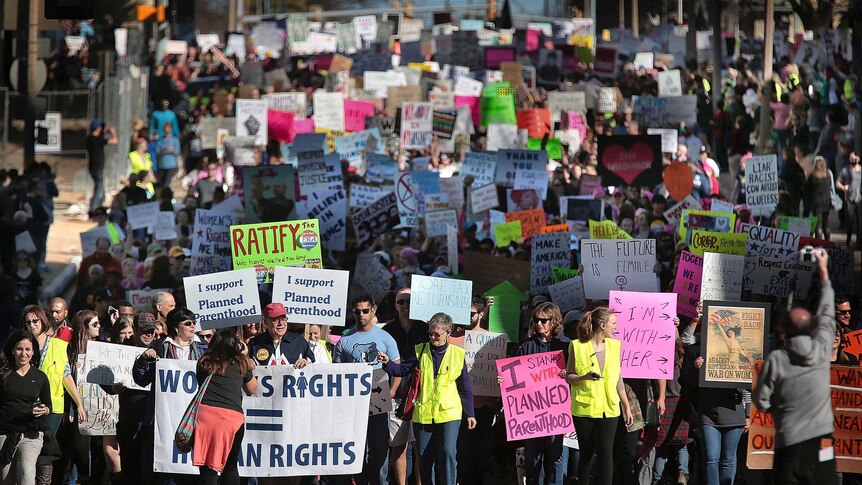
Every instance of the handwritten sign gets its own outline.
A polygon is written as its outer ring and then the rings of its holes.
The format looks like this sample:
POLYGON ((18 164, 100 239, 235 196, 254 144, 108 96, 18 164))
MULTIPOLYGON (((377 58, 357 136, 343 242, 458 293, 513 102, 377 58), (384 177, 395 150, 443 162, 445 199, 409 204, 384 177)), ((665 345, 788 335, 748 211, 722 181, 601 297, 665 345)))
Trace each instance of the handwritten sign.
POLYGON ((666 379, 673 377, 675 333, 673 320, 676 315, 677 305, 676 295, 666 293, 648 293, 624 291, 611 291, 609 297, 609 306, 617 315, 617 329, 614 336, 622 341, 621 350, 622 378, 666 379))
POLYGON ((546 234, 538 234, 532 237, 531 244, 531 269, 530 276, 531 280, 530 289, 531 294, 542 294, 546 292, 547 287, 553 283, 552 266, 567 267, 571 266, 571 253, 569 247, 570 237, 568 233, 557 232, 546 234))
POLYGON ((471 188, 469 192, 469 198, 471 210, 473 214, 481 213, 499 206, 499 198, 495 183, 490 183, 490 184, 477 188, 471 188))
POLYGON ((158 223, 159 213, 159 202, 151 202, 149 203, 138 204, 128 206, 126 210, 128 221, 132 229, 139 229, 151 227, 155 227, 158 223))
POLYGON ((541 207, 536 209, 506 213, 505 218, 506 222, 520 221, 521 225, 521 236, 525 239, 529 238, 539 233, 541 228, 545 226, 546 222, 544 210, 541 207))
POLYGON ((119 412, 119 395, 108 395, 99 385, 86 382, 85 378, 88 372, 86 365, 86 354, 78 355, 76 384, 83 407, 87 414, 87 420, 78 419, 78 428, 81 435, 88 436, 111 436, 116 435, 116 428, 119 412))
POLYGON ((452 226, 457 226, 457 211, 453 209, 449 209, 445 210, 431 211, 425 213, 426 236, 430 237, 445 236, 447 233, 447 227, 452 226))
POLYGON ((475 188, 485 186, 493 183, 497 164, 498 157, 496 153, 476 152, 470 152, 465 155, 462 165, 461 175, 469 175, 473 176, 473 181, 471 187, 475 188))
POLYGON ((700 209, 700 203, 693 197, 689 195, 664 212, 663 215, 668 222, 669 225, 674 226, 678 226, 684 211, 690 209, 700 209))
POLYGON ((633 239, 630 235, 621 229, 614 221, 610 220, 598 221, 590 219, 589 222, 589 231, 591 239, 633 239))
POLYGON ((466 325, 470 323, 471 298, 472 294, 472 281, 433 277, 418 275, 413 275, 411 279, 411 301, 409 318, 427 321, 436 313, 443 312, 449 315, 455 324, 466 325))
POLYGON ((597 175, 593 175, 583 174, 580 179, 579 195, 593 196, 597 190, 602 189, 602 178, 597 175))
POLYGON ((521 220, 515 220, 509 222, 501 223, 494 225, 493 229, 497 247, 504 247, 508 246, 512 243, 520 243, 522 235, 521 220))
POLYGON ((355 213, 351 216, 351 220, 358 243, 362 247, 366 246, 372 242, 375 238, 398 225, 401 221, 395 192, 390 192, 376 200, 366 207, 355 213))
POLYGON ((746 251, 748 235, 742 233, 722 232, 717 232, 698 230, 691 230, 691 242, 689 250, 694 254, 703 257, 704 253, 708 252, 724 254, 728 254, 744 256, 746 251))
POLYGON ((606 300, 610 291, 641 291, 654 292, 658 291, 658 281, 654 269, 656 260, 655 239, 635 239, 631 240, 581 240, 582 263, 584 267, 584 282, 586 298, 596 300, 606 300))
POLYGON ((733 232, 735 225, 736 215, 731 213, 720 213, 711 211, 695 210, 689 209, 683 212, 679 229, 679 233, 682 239, 690 244, 690 235, 689 230, 700 229, 707 231, 728 233, 733 232))
POLYGON ((700 294, 703 266, 703 258, 686 251, 682 251, 680 258, 677 273, 674 282, 673 292, 677 294, 678 298, 677 305, 679 314, 691 317, 696 317, 696 312, 697 304, 700 299, 700 294))
POLYGON ((566 368, 565 357, 561 351, 496 360, 497 372, 503 379, 501 386, 501 394, 506 425, 507 441, 557 435, 572 432, 574 427, 571 411, 571 402, 570 387, 559 375, 560 371, 566 368))
POLYGON ((703 268, 701 284, 701 300, 730 301, 740 301, 743 287, 743 280, 745 261, 745 257, 740 255, 722 254, 708 252, 703 255, 703 268))
POLYGON ((745 173, 746 189, 746 204, 752 211, 752 216, 769 215, 774 211, 778 203, 778 175, 776 155, 753 156, 747 160, 745 173))
POLYGON ((93 384, 104 385, 122 384, 129 389, 149 391, 150 386, 143 387, 136 384, 132 377, 132 370, 135 359, 147 349, 144 348, 110 343, 93 340, 88 342, 85 363, 85 382, 93 384))
POLYGON ((497 376, 496 361, 506 358, 507 343, 508 339, 506 333, 500 333, 466 330, 462 347, 467 351, 465 361, 474 395, 500 397, 500 388, 497 382, 497 376))
MULTIPOLYGON (((230 245, 234 269, 253 268, 261 273, 269 273, 274 266, 295 266, 320 267, 322 263, 319 224, 317 218, 270 223, 235 225, 230 227, 230 245)), ((267 275, 267 280, 271 280, 271 275, 267 275)))
POLYGON ((585 299, 582 276, 574 276, 548 286, 548 291, 553 302, 560 307, 561 312, 567 312, 571 310, 583 308, 586 302, 585 299))
POLYGON ((789 292, 797 268, 799 235, 771 227, 743 224, 741 232, 748 236, 746 252, 745 271, 743 283, 745 290, 764 295, 786 297, 789 292))
POLYGON ((418 102, 404 102, 401 111, 401 142, 402 148, 409 149, 423 149, 429 146, 433 135, 433 109, 430 103, 418 102))

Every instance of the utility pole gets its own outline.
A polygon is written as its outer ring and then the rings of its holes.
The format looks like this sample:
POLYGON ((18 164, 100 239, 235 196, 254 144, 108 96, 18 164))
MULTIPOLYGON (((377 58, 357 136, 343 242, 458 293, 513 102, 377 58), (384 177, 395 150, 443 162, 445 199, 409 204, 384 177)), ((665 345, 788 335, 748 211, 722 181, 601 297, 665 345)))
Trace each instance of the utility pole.
POLYGON ((36 33, 38 29, 38 11, 36 7, 37 2, 31 2, 27 0, 18 0, 18 38, 16 55, 18 59, 18 88, 21 113, 24 121, 23 143, 24 147, 24 167, 35 161, 35 130, 34 107, 31 96, 31 82, 35 83, 31 70, 37 56, 38 48, 36 33), (32 49, 34 54, 31 59, 31 50, 30 41, 34 42, 32 49), (33 20, 34 12, 36 16, 33 20))
POLYGON ((639 37, 639 0, 632 0, 631 5, 632 13, 631 11, 632 32, 635 37, 639 37))
POLYGON ((766 143, 771 134, 770 111, 770 104, 772 91, 773 59, 773 36, 775 24, 774 21, 774 0, 766 0, 765 36, 764 43, 765 50, 764 55, 764 65, 763 70, 764 84, 762 90, 762 101, 760 113, 760 120, 757 149, 760 154, 765 153, 766 143))
POLYGON ((723 63, 722 55, 724 42, 721 26, 721 18, 722 0, 711 0, 710 20, 712 25, 712 31, 713 43, 712 47, 713 59, 712 89, 710 94, 712 98, 713 113, 719 109, 719 103, 722 97, 721 82, 722 81, 721 74, 723 63))

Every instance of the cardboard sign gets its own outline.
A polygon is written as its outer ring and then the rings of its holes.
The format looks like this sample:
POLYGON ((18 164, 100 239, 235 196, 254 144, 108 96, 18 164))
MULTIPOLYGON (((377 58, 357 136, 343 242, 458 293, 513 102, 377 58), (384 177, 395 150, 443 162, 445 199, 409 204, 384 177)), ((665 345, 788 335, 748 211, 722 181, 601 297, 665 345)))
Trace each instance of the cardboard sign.
POLYGON ((530 262, 511 259, 507 261, 507 266, 499 265, 499 259, 491 255, 470 251, 466 251, 464 257, 464 264, 463 277, 473 281, 477 294, 483 293, 496 286, 502 281, 509 280, 518 291, 525 292, 529 289, 530 262))
POLYGON ((500 386, 506 425, 507 441, 563 434, 574 430, 571 408, 570 386, 558 374, 566 368, 565 357, 561 351, 496 360, 497 372, 504 380, 500 386))
POLYGON ((700 207, 700 203, 690 195, 678 202, 670 208, 666 210, 663 214, 669 225, 674 226, 679 226, 683 212, 689 209, 697 209, 700 207))
POLYGON ((703 267, 700 296, 701 300, 728 301, 740 301, 742 293, 745 261, 744 256, 738 255, 707 252, 703 254, 703 267))
POLYGON ((108 386, 119 383, 130 389, 149 391, 151 386, 142 387, 136 384, 132 376, 132 369, 136 358, 146 350, 145 348, 91 340, 87 346, 87 353, 83 356, 85 361, 84 367, 85 371, 84 382, 108 386))
POLYGON ((659 71, 657 81, 658 79, 659 97, 675 97, 682 96, 683 94, 680 69, 673 69, 675 70, 659 71))
POLYGON ((407 149, 422 149, 426 148, 430 145, 433 133, 433 109, 430 103, 418 102, 406 102, 402 104, 401 115, 401 147, 407 149))
POLYGON ((272 223, 234 225, 230 227, 231 254, 234 268, 255 268, 259 276, 265 276, 270 282, 272 269, 276 266, 295 266, 318 267, 322 265, 318 219, 307 219, 272 223))
POLYGON ((698 230, 692 230, 690 239, 691 243, 689 249, 692 253, 702 257, 707 252, 744 256, 746 251, 748 235, 739 233, 717 232, 698 230))
POLYGON ((140 229, 154 227, 159 223, 159 202, 151 202, 128 206, 126 211, 128 222, 132 229, 140 229))
POLYGON ((598 169, 604 183, 610 185, 622 185, 654 187, 662 182, 662 162, 661 137, 656 135, 614 135, 614 136, 598 136, 598 169))
POLYGON ((609 308, 617 314, 617 329, 613 336, 621 341, 622 378, 668 379, 674 372, 675 330, 674 319, 676 315, 677 300, 675 295, 667 293, 649 293, 626 291, 609 291, 609 308))
POLYGON ((207 330, 242 325, 261 321, 262 310, 258 290, 258 280, 256 268, 246 268, 232 271, 195 276, 190 276, 183 279, 186 297, 187 307, 197 315, 197 322, 201 329, 207 330))
POLYGON ((544 211, 541 207, 536 209, 514 212, 505 214, 505 220, 508 222, 516 221, 521 221, 521 237, 526 239, 540 233, 541 228, 546 225, 546 219, 544 211))
POLYGON ((715 387, 726 388, 747 388, 751 386, 755 362, 763 359, 766 349, 768 329, 770 320, 770 304, 747 302, 739 303, 705 300, 704 304, 701 329, 701 353, 705 360, 700 369, 699 384, 701 388, 715 387))
MULTIPOLYGON (((355 446, 357 450, 365 449, 370 396, 372 392, 372 367, 364 363, 319 364, 315 363, 298 370, 289 365, 255 367, 254 374, 260 382, 271 382, 270 386, 260 385, 255 395, 243 397, 243 413, 246 417, 242 450, 261 450, 261 453, 242 454, 238 472, 247 477, 310 476, 361 473, 363 460, 344 451, 355 446), (339 386, 316 386, 327 382, 343 383, 339 386), (354 386, 346 385, 348 381, 356 382, 354 386)), ((199 468, 192 465, 192 456, 176 450, 173 437, 182 416, 197 391, 195 361, 170 359, 160 359, 156 365, 154 469, 157 473, 182 474, 198 474, 199 468)))
POLYGON ((497 383, 497 377, 496 360, 506 359, 507 343, 508 339, 505 333, 466 330, 462 346, 466 352, 466 357, 465 361, 474 395, 500 397, 500 387, 497 383))
POLYGON ((470 195, 470 201, 471 213, 476 214, 481 213, 499 206, 499 202, 498 193, 495 185, 493 183, 477 188, 471 188, 469 193, 470 195))
POLYGON ((678 131, 674 129, 658 128, 647 128, 647 134, 652 135, 661 135, 661 140, 662 152, 664 153, 675 154, 678 147, 678 131))
POLYGON ((634 239, 632 240, 581 240, 581 256, 584 269, 584 282, 586 298, 594 300, 606 300, 611 290, 657 292, 658 288, 657 276, 654 270, 656 260, 655 239, 634 239))
POLYGON ((531 240, 531 269, 530 276, 531 280, 530 289, 531 294, 544 294, 549 285, 553 284, 552 266, 567 267, 571 266, 571 252, 569 248, 570 234, 557 232, 546 234, 535 234, 531 240))
POLYGON ((273 295, 272 302, 282 302, 290 317, 291 323, 315 324, 337 326, 344 326, 346 319, 343 309, 347 307, 347 298, 349 282, 349 272, 340 270, 318 269, 290 267, 275 267, 273 282, 273 295))
POLYGON ((775 209, 778 203, 778 176, 776 155, 753 156, 746 161, 745 179, 746 183, 746 204, 751 210, 753 216, 770 215, 775 209))
POLYGON ((236 117, 235 133, 239 136, 255 136, 255 146, 266 146, 268 139, 268 104, 266 100, 260 99, 237 99, 235 107, 236 117))
POLYGON ((633 239, 630 235, 624 231, 612 220, 598 221, 590 219, 589 222, 589 231, 591 239, 633 239))
POLYGON ((368 206, 357 212, 351 216, 351 220, 357 240, 357 244, 362 248, 372 243, 375 238, 398 225, 401 221, 395 192, 391 192, 386 195, 378 199, 368 206))
POLYGON ((231 269, 231 252, 229 234, 229 227, 237 223, 237 217, 235 213, 213 210, 199 209, 195 210, 194 232, 192 238, 190 275, 199 275, 226 271, 231 269))
POLYGON ((410 318, 424 321, 428 321, 435 314, 441 312, 448 314, 456 325, 470 325, 470 318, 472 291, 472 281, 425 276, 414 274, 411 279, 411 291, 410 318))
MULTIPOLYGON (((832 412, 834 416, 835 430, 833 434, 834 440, 832 447, 838 472, 858 474, 862 472, 862 464, 858 442, 859 403, 862 398, 862 368, 858 367, 832 365, 830 375, 832 412)), ((763 413, 752 405, 747 449, 748 453, 746 465, 749 469, 773 469, 775 438, 774 415, 763 413)), ((756 362, 755 367, 753 387, 756 387, 763 362, 756 362)))
POLYGON ((576 276, 553 284, 548 286, 548 291, 553 302, 560 307, 562 312, 583 308, 586 302, 585 299, 582 277, 576 276))
POLYGON ((675 200, 682 200, 691 194, 693 187, 693 173, 691 169, 686 163, 680 162, 674 162, 665 168, 663 174, 663 181, 671 197, 675 200))
POLYGON ((520 219, 508 222, 500 223, 493 226, 493 230, 495 237, 497 247, 506 247, 513 243, 520 243, 522 238, 522 228, 520 219))
POLYGON ((678 295, 677 307, 680 315, 695 317, 698 302, 701 298, 701 286, 703 267, 703 258, 687 251, 683 251, 680 256, 678 268, 674 283, 673 292, 678 295))
POLYGON ((452 209, 448 210, 429 211, 425 213, 426 236, 429 237, 446 236, 448 227, 453 226, 457 226, 458 221, 457 216, 457 210, 452 209))

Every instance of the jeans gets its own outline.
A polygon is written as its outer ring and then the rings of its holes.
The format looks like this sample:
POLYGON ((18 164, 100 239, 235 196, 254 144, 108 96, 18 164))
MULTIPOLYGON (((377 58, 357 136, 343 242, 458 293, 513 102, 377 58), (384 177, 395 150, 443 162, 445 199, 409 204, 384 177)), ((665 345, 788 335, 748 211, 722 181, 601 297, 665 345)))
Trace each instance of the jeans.
POLYGON ((420 457, 420 479, 423 484, 448 485, 455 485, 457 477, 457 470, 456 451, 461 419, 444 423, 425 424, 413 423, 420 457), (436 481, 432 481, 432 475, 436 475, 436 481))
POLYGON ((380 485, 386 483, 387 470, 385 466, 389 449, 389 421, 388 412, 368 417, 367 434, 367 452, 362 474, 355 476, 356 485, 380 485))
POLYGON ((677 452, 678 470, 679 473, 689 476, 689 455, 687 445, 678 446, 672 445, 664 445, 657 448, 655 461, 653 469, 654 471, 652 483, 655 485, 660 481, 669 457, 673 452, 677 452))
MULTIPOLYGON (((0 480, 3 484, 14 483, 21 485, 31 485, 35 484, 36 474, 36 461, 41 451, 43 440, 43 432, 32 431, 23 434, 22 440, 18 443, 17 450, 12 461, 0 470, 0 480)), ((2 449, 8 435, 0 434, 0 449, 2 449)))
POLYGON ((466 418, 462 419, 461 427, 458 437, 457 456, 458 482, 464 484, 484 485, 484 477, 486 469, 490 469, 494 465, 488 466, 494 455, 493 446, 494 442, 492 431, 494 412, 492 408, 486 406, 474 409, 477 426, 472 430, 468 430, 466 418))
POLYGON ((563 458, 568 458, 567 454, 563 454, 563 434, 554 436, 528 439, 524 441, 525 451, 525 457, 527 485, 536 485, 540 483, 540 475, 544 470, 544 479, 542 483, 549 485, 562 485, 565 472, 565 464, 563 458))
POLYGON ((736 455, 738 443, 742 433, 743 427, 715 427, 704 423, 703 428, 703 435, 705 446, 706 459, 705 474, 705 485, 732 485, 734 480, 736 465, 736 455))
POLYGON ((90 212, 104 204, 105 197, 104 176, 102 172, 97 173, 95 172, 89 172, 94 182, 94 192, 90 202, 90 206, 89 208, 90 212))

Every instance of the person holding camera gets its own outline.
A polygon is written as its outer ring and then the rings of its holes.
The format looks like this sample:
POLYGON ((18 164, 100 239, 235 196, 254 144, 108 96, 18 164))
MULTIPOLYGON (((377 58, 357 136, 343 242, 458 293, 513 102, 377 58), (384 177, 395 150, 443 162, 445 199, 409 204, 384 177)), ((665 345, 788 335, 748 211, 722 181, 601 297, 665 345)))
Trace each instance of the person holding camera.
POLYGON ((586 313, 577 327, 577 339, 570 343, 568 368, 560 373, 571 387, 572 411, 581 453, 578 469, 578 484, 590 485, 593 457, 597 455, 600 461, 598 476, 600 483, 609 484, 613 482, 614 458, 613 454, 614 440, 622 407, 626 427, 633 423, 633 417, 621 374, 621 342, 611 337, 616 329, 617 318, 613 311, 605 307, 600 307, 586 313))
POLYGON ((835 294, 828 275, 828 253, 820 247, 813 254, 818 268, 820 285, 820 300, 814 315, 804 308, 793 308, 780 323, 780 331, 784 339, 784 346, 770 353, 763 366, 753 393, 753 404, 764 413, 773 413, 775 422, 775 457, 773 467, 773 484, 808 484, 827 485, 837 483, 832 434, 834 430, 830 382, 830 366, 836 329, 835 308, 835 294))

